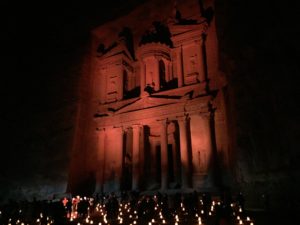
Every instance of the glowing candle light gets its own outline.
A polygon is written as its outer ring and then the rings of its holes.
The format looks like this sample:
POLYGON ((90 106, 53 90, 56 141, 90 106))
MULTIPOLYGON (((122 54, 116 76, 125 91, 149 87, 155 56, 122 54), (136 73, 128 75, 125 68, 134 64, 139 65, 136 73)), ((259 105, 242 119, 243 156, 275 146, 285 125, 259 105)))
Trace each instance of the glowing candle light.
POLYGON ((200 224, 201 225, 202 223, 201 217, 199 217, 198 220, 198 224, 200 224))
POLYGON ((210 217, 212 215, 210 211, 209 214, 210 217))
POLYGON ((243 223, 242 219, 241 221, 240 219, 239 224, 242 225, 243 223))
POLYGON ((237 220, 240 220, 240 216, 237 216, 237 220))
POLYGON ((254 225, 253 221, 252 223, 251 221, 250 225, 254 225))
POLYGON ((250 217, 246 217, 248 218, 245 220, 250 221, 250 217))
POLYGON ((133 221, 133 224, 136 224, 136 221, 133 221))
POLYGON ((148 225, 152 225, 151 221, 150 223, 149 221, 148 225))
POLYGON ((164 220, 161 222, 164 224, 167 222, 164 220))
POLYGON ((204 214, 204 210, 201 210, 201 214, 204 214))

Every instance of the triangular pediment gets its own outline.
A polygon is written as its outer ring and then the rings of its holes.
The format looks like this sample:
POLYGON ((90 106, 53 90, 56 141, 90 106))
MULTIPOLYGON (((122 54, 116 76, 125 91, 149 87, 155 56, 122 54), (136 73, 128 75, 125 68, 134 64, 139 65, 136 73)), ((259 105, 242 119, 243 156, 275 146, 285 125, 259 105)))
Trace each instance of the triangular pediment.
POLYGON ((131 55, 126 46, 122 43, 118 43, 110 49, 99 58, 102 59, 107 59, 111 57, 123 55, 124 56, 130 60, 134 60, 133 59, 131 55))
POLYGON ((204 23, 200 23, 198 24, 184 25, 178 24, 174 24, 169 27, 170 31, 173 37, 174 36, 190 32, 197 30, 201 30, 201 29, 204 25, 204 23))
POLYGON ((174 104, 180 102, 178 101, 182 101, 182 98, 175 98, 171 96, 145 96, 147 97, 143 97, 132 103, 128 105, 124 106, 120 108, 115 111, 116 114, 128 112, 133 111, 141 110, 143 109, 156 107, 164 105, 174 104))

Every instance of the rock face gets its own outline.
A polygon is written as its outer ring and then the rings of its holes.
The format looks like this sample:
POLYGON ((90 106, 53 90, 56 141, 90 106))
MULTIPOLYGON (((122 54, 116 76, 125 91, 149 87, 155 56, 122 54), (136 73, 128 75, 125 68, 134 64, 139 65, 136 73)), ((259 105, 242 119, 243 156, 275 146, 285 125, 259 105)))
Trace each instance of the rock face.
MULTIPOLYGON (((237 5, 233 2, 223 3, 211 1, 189 1, 189 3, 178 1, 178 8, 182 7, 179 15, 175 13, 175 18, 185 18, 191 12, 199 13, 209 21, 209 28, 206 43, 207 73, 210 78, 210 88, 219 90, 216 101, 220 114, 216 114, 216 142, 219 158, 223 160, 221 167, 224 184, 229 186, 236 190, 242 190, 248 197, 248 207, 266 207, 266 196, 269 196, 271 208, 277 208, 289 198, 289 208, 298 205, 292 196, 297 196, 296 191, 299 185, 298 176, 299 167, 296 162, 299 156, 295 148, 297 129, 295 121, 298 121, 295 94, 296 88, 291 76, 296 70, 293 59, 287 59, 286 55, 290 53, 288 49, 295 41, 291 34, 289 43, 283 33, 275 35, 278 25, 282 24, 286 32, 290 32, 284 24, 285 18, 282 13, 277 19, 271 12, 265 12, 262 8, 254 6, 247 2, 242 5, 237 5)), ((108 23, 93 31, 93 44, 91 50, 93 55, 99 44, 98 54, 106 54, 105 49, 113 48, 112 40, 118 40, 118 33, 125 27, 132 28, 134 37, 142 37, 141 41, 133 43, 133 49, 138 49, 140 45, 159 42, 174 47, 166 39, 160 41, 155 29, 151 28, 151 24, 154 20, 167 22, 172 10, 172 4, 168 1, 160 2, 152 1, 141 6, 126 16, 108 23), (150 28, 148 34, 143 36, 145 28, 150 28), (162 9, 159 4, 165 4, 162 9)), ((96 140, 86 147, 89 151, 85 168, 87 174, 89 170, 95 171, 98 165, 94 159, 97 150, 92 146, 96 146, 96 140)), ((96 108, 90 105, 90 108, 84 107, 87 111, 85 115, 93 116, 96 108)), ((82 126, 93 127, 93 122, 87 126, 86 121, 82 121, 82 126)), ((81 168, 72 174, 81 174, 85 170, 81 168)), ((88 99, 94 97, 94 92, 90 91, 88 99)), ((92 81, 87 87, 97 84, 97 81, 92 81)), ((83 132, 89 137, 94 133, 83 132)), ((78 178, 73 178, 70 183, 74 183, 78 178)), ((158 89, 154 86, 149 93, 158 89)), ((88 177, 83 174, 78 177, 88 177)), ((116 100, 121 100, 120 95, 116 100)), ((95 123, 93 129, 97 129, 95 123)), ((102 99, 100 94, 98 99, 102 99)))
POLYGON ((228 83, 226 93, 226 102, 229 121, 229 130, 233 152, 235 159, 236 181, 239 187, 247 193, 248 199, 248 204, 254 207, 263 207, 266 202, 264 196, 268 195, 270 208, 279 209, 283 206, 292 209, 300 206, 295 199, 299 199, 299 194, 295 191, 299 189, 299 165, 297 161, 299 157, 299 152, 296 148, 296 142, 299 129, 295 124, 299 124, 299 107, 296 107, 296 87, 294 74, 298 69, 295 61, 290 55, 294 48, 300 50, 295 44, 295 32, 291 28, 296 14, 293 9, 279 10, 280 7, 265 3, 258 5, 246 1, 242 4, 236 4, 231 1, 224 3, 216 1, 215 12, 219 44, 220 68, 226 75, 228 83), (282 31, 278 32, 279 26, 282 31))
MULTIPOLYGON (((285 203, 285 209, 299 207, 299 153, 296 142, 299 138, 299 111, 297 95, 298 86, 295 78, 299 70, 294 52, 299 52, 297 33, 293 21, 297 21, 297 10, 292 7, 259 2, 245 1, 239 3, 230 0, 225 2, 219 1, 188 1, 192 4, 185 4, 185 1, 177 1, 180 14, 175 12, 175 19, 185 19, 189 12, 199 8, 198 14, 211 21, 206 43, 208 47, 207 58, 212 59, 207 66, 207 75, 216 75, 218 79, 211 79, 210 87, 219 89, 220 102, 216 99, 218 106, 223 108, 223 113, 215 116, 218 121, 224 121, 216 131, 216 143, 221 143, 216 148, 229 154, 224 156, 228 163, 223 178, 234 190, 242 190, 246 196, 248 207, 263 207, 267 205, 265 196, 269 196, 269 204, 273 209, 280 208, 280 204, 285 203), (218 135, 218 129, 224 131, 224 135, 218 135), (212 35, 217 38, 209 39, 212 35)), ((0 114, 5 128, 4 143, 7 153, 1 159, 1 197, 18 199, 22 197, 30 199, 34 196, 44 197, 68 190, 90 193, 95 190, 85 190, 87 182, 94 183, 93 176, 96 168, 94 143, 82 142, 93 136, 97 126, 93 120, 95 111, 90 101, 94 101, 92 89, 94 82, 91 78, 91 56, 100 54, 113 44, 112 40, 119 40, 118 34, 124 27, 137 26, 134 30, 133 36, 145 37, 131 46, 135 49, 151 40, 159 40, 169 46, 168 40, 162 40, 149 31, 150 36, 144 35, 145 28, 150 28, 153 21, 169 22, 165 15, 172 15, 173 3, 169 1, 150 1, 134 10, 126 10, 129 14, 101 26, 101 33, 97 33, 97 28, 92 34, 92 40, 97 37, 97 43, 84 46, 78 44, 80 50, 63 54, 65 48, 57 50, 55 55, 60 63, 44 64, 45 51, 40 50, 30 54, 30 46, 36 45, 38 35, 34 35, 29 45, 16 44, 18 52, 28 53, 32 68, 26 72, 27 78, 17 84, 13 80, 15 95, 9 88, 5 88, 2 96, 7 106, 0 114), (47 74, 47 76, 30 76, 33 67, 37 74, 47 74), (73 54, 77 55, 69 61, 65 58, 73 54), (40 58, 35 63, 32 59, 40 58), (34 90, 28 94, 28 89, 34 90)), ((98 22, 95 10, 91 10, 87 17, 85 28, 80 31, 84 33, 98 22)), ((36 30, 41 29, 37 26, 28 31, 28 26, 24 26, 23 31, 39 34, 36 30)), ((83 22, 71 20, 75 26, 83 22)), ((52 52, 51 45, 45 52, 52 52)), ((15 72, 24 75, 24 70, 15 72)), ((127 51, 132 55, 132 48, 127 51)), ((125 14, 118 11, 116 15, 125 14)), ((55 31, 54 35, 63 31, 55 31)), ((72 34, 77 34, 73 29, 72 34)))
POLYGON ((214 190, 223 184, 231 185, 230 171, 233 166, 229 153, 224 97, 225 78, 219 69, 217 53, 218 51, 215 21, 210 13, 212 6, 208 5, 201 9, 198 1, 150 1, 138 7, 127 15, 96 28, 92 32, 91 49, 88 62, 90 66, 84 75, 81 83, 83 88, 80 115, 78 119, 70 175, 69 190, 74 193, 81 192, 92 194, 96 185, 96 192, 106 192, 128 190, 147 190, 159 183, 159 189, 165 191, 171 189, 171 183, 176 183, 181 189, 214 190))

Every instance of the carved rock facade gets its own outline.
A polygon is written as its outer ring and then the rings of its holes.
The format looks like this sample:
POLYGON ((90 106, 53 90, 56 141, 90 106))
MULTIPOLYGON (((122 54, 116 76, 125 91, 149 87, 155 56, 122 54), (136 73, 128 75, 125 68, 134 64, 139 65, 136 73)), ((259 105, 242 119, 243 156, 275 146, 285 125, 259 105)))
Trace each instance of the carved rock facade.
POLYGON ((92 32, 91 67, 89 75, 89 95, 87 113, 83 115, 88 125, 82 125, 78 134, 74 152, 84 152, 82 161, 73 157, 69 186, 69 190, 78 190, 77 186, 86 179, 79 178, 91 174, 95 192, 106 192, 126 190, 168 190, 172 189, 193 190, 213 190, 224 181, 222 174, 226 174, 230 167, 224 100, 222 94, 224 83, 220 77, 216 53, 217 49, 214 21, 204 16, 198 1, 190 0, 175 4, 171 1, 166 1, 166 13, 157 17, 151 14, 143 21, 132 22, 132 18, 148 7, 154 10, 157 5, 153 3, 146 4, 123 18, 97 28, 92 32), (124 21, 130 21, 124 27, 124 21), (143 26, 144 23, 148 23, 148 27, 143 26))

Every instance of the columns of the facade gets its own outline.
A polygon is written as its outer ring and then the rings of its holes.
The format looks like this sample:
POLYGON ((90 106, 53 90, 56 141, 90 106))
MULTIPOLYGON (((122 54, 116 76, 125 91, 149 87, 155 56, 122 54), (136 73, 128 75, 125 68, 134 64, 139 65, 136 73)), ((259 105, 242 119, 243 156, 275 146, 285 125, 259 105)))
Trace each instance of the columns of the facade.
POLYGON ((189 153, 189 140, 187 127, 188 123, 188 118, 185 116, 178 118, 179 129, 180 135, 180 146, 181 166, 181 174, 182 172, 181 178, 182 184, 182 188, 190 188, 191 186, 191 179, 190 179, 192 175, 191 172, 191 165, 189 153))
POLYGON ((214 130, 211 126, 212 124, 211 122, 213 118, 211 113, 206 113, 208 114, 201 114, 201 115, 203 119, 205 131, 207 135, 206 134, 207 141, 206 139, 207 147, 206 145, 207 157, 207 168, 208 181, 208 185, 214 187, 217 183, 218 182, 216 176, 217 171, 216 170, 216 160, 217 158, 215 150, 215 139, 214 141, 215 135, 213 134, 214 130))
POLYGON ((171 143, 172 145, 172 153, 173 169, 172 167, 173 173, 173 180, 171 181, 178 183, 178 184, 181 183, 181 175, 180 170, 181 164, 178 160, 179 155, 177 149, 178 151, 178 145, 177 147, 176 141, 175 132, 171 135, 169 135, 169 139, 168 143, 171 143))
POLYGON ((105 129, 102 129, 98 131, 98 140, 97 163, 97 167, 96 184, 95 192, 102 192, 103 190, 104 179, 105 171, 105 129))
POLYGON ((140 91, 141 95, 143 94, 145 87, 146 80, 145 73, 146 72, 145 69, 145 64, 144 64, 143 60, 141 60, 140 65, 140 91))
POLYGON ((168 187, 168 179, 169 181, 168 174, 168 151, 167 147, 168 143, 167 144, 168 139, 167 134, 167 119, 165 119, 160 121, 161 125, 160 141, 161 147, 161 188, 162 190, 166 190, 168 187))
POLYGON ((115 188, 117 191, 121 190, 122 177, 123 171, 122 172, 123 168, 122 161, 123 163, 123 154, 124 142, 123 144, 124 138, 124 131, 122 127, 114 128, 115 132, 116 130, 116 140, 115 142, 116 146, 114 154, 115 159, 114 160, 116 168, 115 180, 115 188))
POLYGON ((205 72, 206 68, 204 55, 204 41, 202 36, 201 39, 196 42, 196 45, 197 43, 199 49, 198 52, 199 57, 198 61, 199 65, 199 72, 198 79, 201 83, 202 82, 206 81, 206 77, 205 72))
POLYGON ((159 75, 160 77, 159 70, 159 59, 156 57, 155 56, 154 63, 154 72, 153 70, 154 76, 154 85, 155 83, 154 89, 155 91, 159 91, 160 87, 160 79, 159 75))
POLYGON ((182 63, 183 65, 182 58, 182 48, 180 45, 178 48, 177 46, 176 53, 176 64, 177 70, 176 68, 178 79, 178 87, 182 87, 184 85, 183 76, 183 72, 182 63))
POLYGON ((171 76, 170 63, 171 65, 170 61, 164 58, 161 59, 163 60, 165 67, 165 78, 166 82, 169 82, 171 80, 171 76))
POLYGON ((172 65, 171 61, 167 61, 167 65, 169 76, 169 80, 168 81, 174 80, 173 79, 173 74, 172 65))
POLYGON ((150 163, 150 182, 152 183, 156 183, 157 181, 157 169, 159 165, 156 164, 158 164, 157 159, 156 144, 154 138, 149 137, 150 149, 150 156, 151 154, 150 163))
POLYGON ((132 189, 135 190, 139 189, 140 178, 141 174, 140 149, 140 132, 141 128, 140 125, 134 125, 132 126, 133 132, 133 141, 132 160, 132 189))

